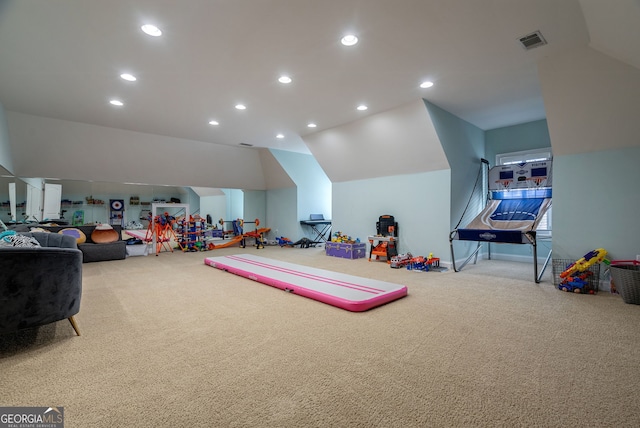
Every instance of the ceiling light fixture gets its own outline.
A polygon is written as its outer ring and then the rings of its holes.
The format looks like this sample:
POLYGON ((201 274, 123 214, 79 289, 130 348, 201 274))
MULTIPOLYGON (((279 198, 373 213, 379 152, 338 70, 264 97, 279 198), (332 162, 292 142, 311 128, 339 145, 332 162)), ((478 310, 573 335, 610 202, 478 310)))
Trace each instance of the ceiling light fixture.
POLYGON ((208 123, 213 126, 218 126, 219 124, 219 122, 215 120, 210 120, 208 123))
POLYGON ((246 106, 242 104, 237 104, 235 107, 236 109, 241 110, 245 110, 246 108, 246 106))
POLYGON ((307 126, 310 128, 315 128, 318 126, 314 123, 309 123, 307 126))
POLYGON ((121 78, 128 81, 133 82, 137 80, 137 78, 133 75, 128 73, 124 73, 120 75, 121 78))
POLYGON ((279 82, 284 84, 288 84, 292 82, 292 80, 289 76, 283 75, 284 76, 280 76, 278 80, 279 82))
POLYGON ((369 108, 365 105, 359 105, 358 107, 357 105, 357 110, 362 111, 364 111, 368 109, 369 108))
POLYGON ((345 35, 341 40, 341 43, 345 46, 352 46, 358 43, 358 39, 355 35, 351 34, 347 34, 349 35, 345 35))
POLYGON ((148 35, 155 37, 158 37, 162 35, 162 31, 157 27, 154 25, 150 24, 146 24, 141 26, 141 30, 148 35))
POLYGON ((424 88, 424 89, 432 87, 434 84, 433 82, 429 81, 425 81, 420 84, 420 88, 424 88))
POLYGON ((122 101, 114 99, 113 99, 109 101, 112 105, 120 107, 124 105, 124 103, 122 101))
POLYGON ((276 138, 279 139, 283 139, 284 137, 284 135, 280 133, 276 135, 276 138))

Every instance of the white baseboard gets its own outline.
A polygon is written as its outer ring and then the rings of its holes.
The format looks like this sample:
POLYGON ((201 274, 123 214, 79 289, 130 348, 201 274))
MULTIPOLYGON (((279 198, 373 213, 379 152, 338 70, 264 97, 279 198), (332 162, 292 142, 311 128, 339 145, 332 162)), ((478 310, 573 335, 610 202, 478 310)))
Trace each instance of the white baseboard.
MULTIPOLYGON (((529 263, 533 264, 533 256, 507 254, 499 253, 492 252, 491 257, 492 260, 500 260, 518 262, 529 263)), ((538 263, 540 264, 545 262, 546 256, 544 257, 538 257, 538 263)), ((486 253, 481 255, 481 258, 486 260, 488 257, 486 253)))

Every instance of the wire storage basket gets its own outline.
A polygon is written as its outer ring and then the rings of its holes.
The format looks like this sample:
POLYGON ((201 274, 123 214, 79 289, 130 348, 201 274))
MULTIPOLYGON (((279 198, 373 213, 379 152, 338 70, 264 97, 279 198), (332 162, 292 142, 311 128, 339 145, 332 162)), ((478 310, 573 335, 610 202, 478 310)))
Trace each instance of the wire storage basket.
POLYGON ((587 270, 575 273, 574 276, 562 278, 561 275, 567 268, 575 262, 575 260, 565 259, 553 259, 552 264, 554 286, 563 291, 586 294, 594 294, 598 292, 600 273, 600 265, 596 263, 590 266, 587 270))
POLYGON ((623 299, 625 303, 640 305, 640 263, 635 261, 629 262, 618 262, 614 261, 611 265, 610 270, 613 285, 623 299))

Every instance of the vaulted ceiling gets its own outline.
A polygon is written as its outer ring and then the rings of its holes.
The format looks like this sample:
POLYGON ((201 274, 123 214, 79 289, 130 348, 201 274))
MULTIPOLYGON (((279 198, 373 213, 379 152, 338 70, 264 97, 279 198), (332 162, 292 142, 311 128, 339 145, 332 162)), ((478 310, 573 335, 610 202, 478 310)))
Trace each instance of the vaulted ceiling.
POLYGON ((635 66, 640 66, 640 1, 636 0, 297 0, 64 0, 32 1, 0 0, 0 101, 9 111, 211 143, 237 146, 243 144, 308 153, 303 137, 423 98, 485 130, 545 118, 545 114, 536 64, 543 57, 588 44, 635 66), (549 44, 525 51, 518 38, 539 30, 549 44), (160 37, 147 36, 140 27, 151 22, 163 31, 160 37), (355 34, 359 40, 355 46, 345 47, 339 41, 346 34, 355 34), (121 79, 122 72, 137 76, 135 83, 121 79), (285 74, 293 80, 285 85, 277 80, 285 74), (432 88, 418 87, 424 80, 433 82, 432 88), (109 104, 113 99, 123 102, 123 107, 109 104), (234 108, 244 103, 245 111, 234 108), (368 110, 355 109, 364 104, 368 110))

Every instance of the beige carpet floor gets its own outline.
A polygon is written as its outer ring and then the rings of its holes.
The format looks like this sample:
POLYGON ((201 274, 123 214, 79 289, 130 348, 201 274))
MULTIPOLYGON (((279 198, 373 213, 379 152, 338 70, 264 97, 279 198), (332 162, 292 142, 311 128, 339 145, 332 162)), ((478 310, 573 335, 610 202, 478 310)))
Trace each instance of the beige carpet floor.
POLYGON ((232 248, 200 253, 171 253, 84 265, 82 309, 76 318, 83 336, 77 337, 67 321, 0 337, 0 406, 64 406, 66 427, 606 427, 640 427, 640 306, 625 304, 619 296, 603 292, 596 295, 578 295, 555 290, 548 272, 539 285, 532 282, 532 265, 501 261, 482 261, 459 272, 416 272, 392 269, 385 263, 327 257, 322 248, 298 249, 270 247, 261 250, 232 248), (251 251, 266 257, 408 285, 409 296, 363 313, 353 313, 229 274, 205 265, 203 258, 251 251))

